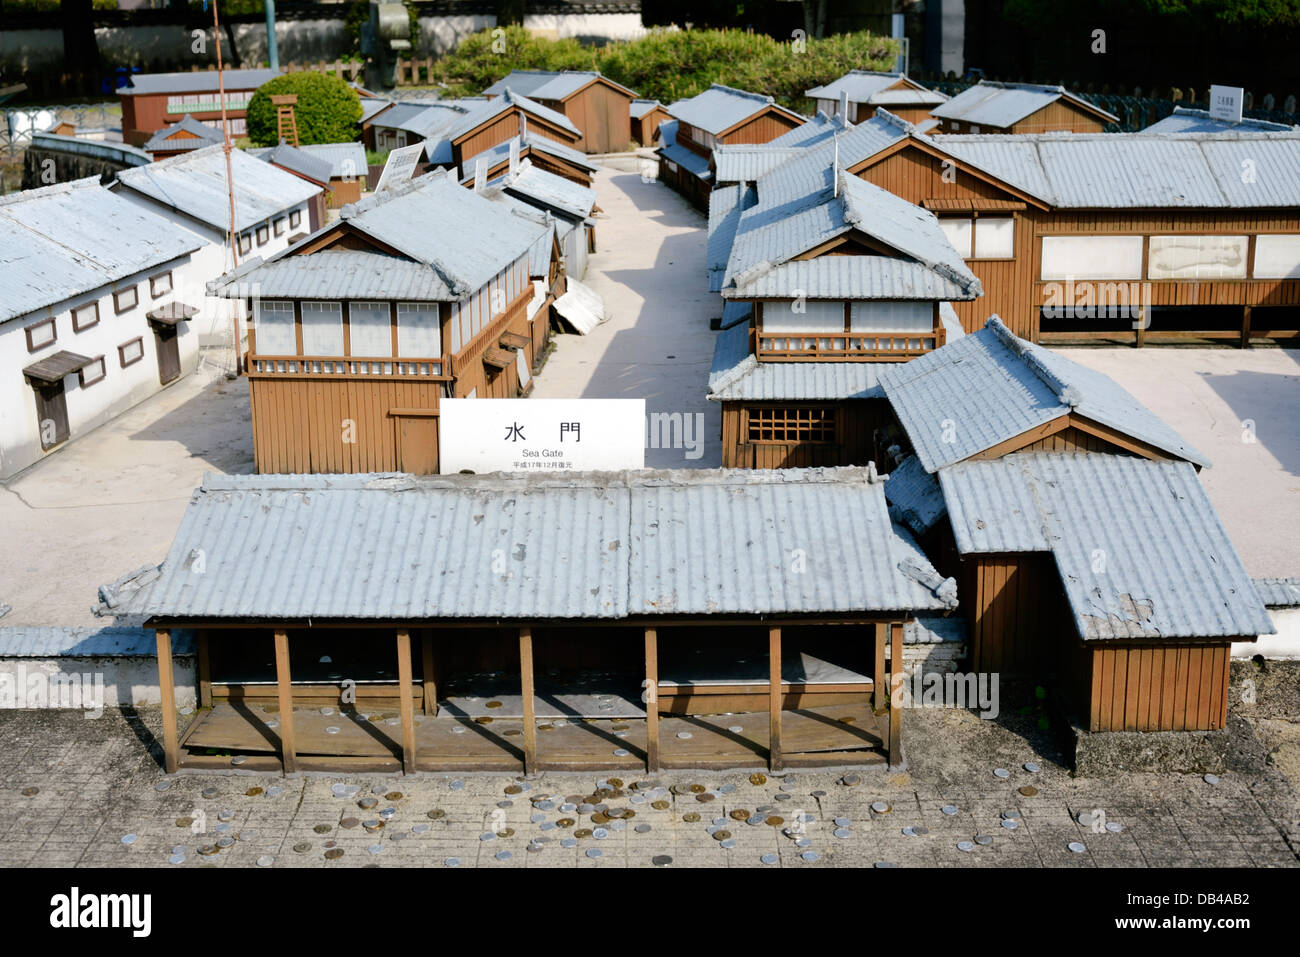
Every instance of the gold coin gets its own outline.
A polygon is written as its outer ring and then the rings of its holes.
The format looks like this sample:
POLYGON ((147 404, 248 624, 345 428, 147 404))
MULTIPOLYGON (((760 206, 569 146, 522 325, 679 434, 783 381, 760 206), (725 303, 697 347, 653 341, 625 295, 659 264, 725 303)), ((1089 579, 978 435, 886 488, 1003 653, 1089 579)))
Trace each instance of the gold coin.
POLYGON ((577 805, 585 802, 586 798, 581 795, 569 795, 564 798, 565 803, 568 803, 577 805))
POLYGON ((552 730, 554 725, 548 724, 537 724, 537 730, 542 731, 552 730))
POLYGON ((317 824, 313 829, 316 834, 325 834, 330 833, 333 829, 330 825, 324 824, 317 824))
POLYGON ((606 781, 612 788, 617 789, 624 787, 624 780, 617 778, 610 778, 606 781))
POLYGON ((359 819, 354 817, 348 817, 343 819, 339 822, 341 827, 348 829, 354 828, 360 824, 359 819))
POLYGON ((606 823, 610 820, 609 816, 602 812, 594 812, 591 816, 592 823, 602 825, 606 823))
POLYGON ((783 826, 785 822, 782 817, 774 815, 766 818, 765 822, 768 826, 777 827, 783 826))
POLYGON ((219 849, 214 845, 209 845, 198 848, 198 852, 200 855, 207 856, 215 855, 219 849))
POLYGON ((502 707, 502 702, 498 701, 488 701, 485 706, 490 709, 497 709, 502 707))
POLYGON ((657 810, 667 810, 670 806, 670 802, 663 800, 656 800, 651 803, 651 807, 657 810))
POLYGON ((395 791, 385 794, 385 800, 392 802, 398 801, 402 799, 403 795, 401 792, 395 791))
POLYGON ((522 789, 520 786, 512 784, 505 787, 504 789, 504 793, 512 795, 522 793, 522 789))
POLYGON ((636 817, 636 812, 629 808, 624 810, 623 819, 629 819, 636 817))
POLYGON ((512 836, 517 832, 511 827, 507 827, 500 831, 496 832, 499 838, 508 838, 512 836))
POLYGON ((603 812, 606 817, 612 819, 619 819, 625 817, 625 809, 621 808, 611 808, 603 812))
POLYGON ((344 855, 344 850, 341 848, 335 848, 325 851, 324 858, 328 860, 336 860, 340 858, 344 855))
POLYGON ((697 823, 702 817, 697 813, 689 812, 683 815, 682 820, 687 823, 697 823))
POLYGON ((845 716, 838 719, 840 723, 847 724, 853 724, 856 720, 856 716, 848 715, 850 716, 845 716))
POLYGON ((574 837, 580 839, 588 838, 592 836, 592 830, 587 828, 581 828, 574 831, 574 837))
POLYGON ((708 793, 701 793, 696 796, 696 801, 703 803, 709 803, 715 801, 715 795, 708 793))
POLYGON ((508 729, 503 732, 505 736, 517 736, 521 734, 521 730, 517 729, 508 729))
POLYGON ((175 822, 176 826, 182 828, 189 828, 193 823, 193 819, 188 817, 177 818, 175 822))
POLYGON ((475 723, 482 725, 486 725, 492 723, 493 718, 488 717, 484 716, 482 717, 477 717, 474 719, 475 723))
POLYGON ((434 809, 427 812, 427 817, 436 820, 445 817, 445 811, 441 809, 434 809))
POLYGON ((33 796, 39 793, 39 788, 34 786, 25 788, 21 792, 23 796, 33 796))
POLYGON ((707 789, 703 785, 697 784, 693 784, 689 786, 689 790, 693 793, 698 794, 704 793, 707 789))
POLYGON ((730 817, 738 821, 746 821, 751 815, 749 811, 744 809, 735 809, 730 812, 730 817))
POLYGON ((767 781, 767 777, 760 773, 754 773, 749 778, 750 785, 759 786, 765 785, 767 781))
POLYGON ((712 836, 715 841, 722 841, 730 838, 731 836, 730 832, 725 830, 719 830, 714 832, 712 836))
POLYGON ((562 828, 569 828, 574 826, 576 822, 574 818, 562 818, 556 821, 556 826, 562 828))
POLYGON ((623 731, 629 729, 629 725, 625 723, 616 723, 611 725, 611 730, 616 731, 623 731))
POLYGON ((1026 797, 1032 797, 1038 795, 1038 789, 1031 785, 1027 785, 1018 789, 1020 794, 1026 797))
POLYGON ((246 792, 246 796, 254 797, 263 794, 263 788, 256 786, 249 788, 246 792))

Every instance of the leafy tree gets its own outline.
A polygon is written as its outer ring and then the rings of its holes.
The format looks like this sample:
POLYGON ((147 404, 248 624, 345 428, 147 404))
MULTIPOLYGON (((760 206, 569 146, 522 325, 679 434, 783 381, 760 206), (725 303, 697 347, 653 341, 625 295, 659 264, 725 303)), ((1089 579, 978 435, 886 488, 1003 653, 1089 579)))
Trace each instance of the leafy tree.
POLYGON ((358 136, 357 126, 362 110, 358 94, 346 82, 334 75, 309 71, 286 74, 275 78, 262 85, 254 94, 247 107, 247 129, 250 140, 258 146, 271 146, 278 142, 276 109, 271 100, 272 95, 297 94, 295 116, 300 144, 311 144, 355 141, 358 136))

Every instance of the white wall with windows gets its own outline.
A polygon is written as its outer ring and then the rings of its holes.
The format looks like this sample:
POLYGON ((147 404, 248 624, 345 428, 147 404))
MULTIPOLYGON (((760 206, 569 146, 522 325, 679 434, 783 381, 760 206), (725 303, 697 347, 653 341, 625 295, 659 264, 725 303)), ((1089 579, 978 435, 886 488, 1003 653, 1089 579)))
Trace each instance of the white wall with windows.
POLYGON ((1300 279, 1300 234, 1260 234, 1256 236, 1253 262, 1250 253, 1250 236, 1245 234, 1178 234, 1174 235, 1137 235, 1043 236, 1040 275, 1042 280, 1139 280, 1188 280, 1300 279), (1146 269, 1143 277, 1143 248, 1146 252, 1146 269))
MULTIPOLYGON (((69 374, 63 380, 70 441, 106 422, 161 390, 156 338, 145 314, 169 302, 184 301, 181 290, 202 287, 195 272, 201 270, 193 256, 184 256, 56 305, 0 323, 0 478, 7 478, 38 461, 47 453, 42 448, 35 392, 22 373, 24 368, 65 350, 94 360, 82 372, 69 374)), ((179 323, 177 338, 181 377, 193 371, 199 359, 199 335, 189 322, 179 323)))
POLYGON ((964 259, 1008 259, 1014 257, 1015 219, 1009 216, 983 215, 975 217, 943 217, 939 219, 940 226, 954 248, 964 259))
POLYGON ((484 286, 466 299, 452 304, 451 315, 451 348, 453 353, 458 352, 471 342, 479 333, 504 312, 509 305, 526 292, 531 294, 532 288, 528 271, 528 256, 525 254, 495 276, 484 286))

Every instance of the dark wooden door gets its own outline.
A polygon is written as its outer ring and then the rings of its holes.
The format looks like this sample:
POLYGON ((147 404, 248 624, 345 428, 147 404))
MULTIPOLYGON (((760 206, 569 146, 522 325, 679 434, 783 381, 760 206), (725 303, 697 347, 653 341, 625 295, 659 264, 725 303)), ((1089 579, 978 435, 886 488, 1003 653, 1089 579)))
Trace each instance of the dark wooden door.
POLYGON ((56 446, 67 440, 69 433, 69 428, 65 393, 62 381, 52 385, 34 386, 39 430, 42 449, 47 450, 56 446))
POLYGON ((177 331, 174 327, 155 328, 155 337, 157 349, 160 382, 165 385, 177 378, 181 372, 177 331))
POLYGON ((397 417, 399 465, 401 471, 413 474, 438 474, 438 419, 433 413, 401 415, 397 417))

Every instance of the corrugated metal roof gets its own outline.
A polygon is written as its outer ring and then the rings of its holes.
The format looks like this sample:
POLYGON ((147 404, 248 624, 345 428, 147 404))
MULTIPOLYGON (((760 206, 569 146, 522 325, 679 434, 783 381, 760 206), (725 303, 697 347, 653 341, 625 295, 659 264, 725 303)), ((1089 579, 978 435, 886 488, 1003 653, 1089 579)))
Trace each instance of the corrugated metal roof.
POLYGON ((840 114, 829 118, 824 112, 819 111, 805 123, 755 148, 760 149, 765 147, 775 149, 799 147, 809 147, 825 141, 831 137, 853 128, 853 124, 840 114))
POLYGON ((756 202, 756 192, 752 186, 735 185, 715 188, 710 192, 706 271, 710 292, 720 292, 741 214, 756 202))
POLYGON ((224 137, 220 131, 193 118, 190 114, 186 114, 180 121, 156 131, 144 145, 143 149, 149 153, 164 151, 192 150, 215 144, 224 143, 224 137), (179 132, 189 133, 193 136, 169 139, 179 132))
POLYGON ((884 369, 894 363, 874 362, 760 362, 749 350, 749 326, 741 323, 719 333, 715 341, 715 350, 708 382, 709 399, 721 401, 822 400, 883 398, 884 394, 879 385, 879 378, 884 369))
POLYGON ((1181 133, 986 135, 935 135, 934 144, 960 161, 968 162, 1060 208, 1261 208, 1300 206, 1300 178, 1292 174, 1300 164, 1300 130, 1283 132, 1181 133), (1252 168, 1256 174, 1243 182, 1242 170, 1252 168))
POLYGON ((681 145, 676 142, 677 120, 664 120, 659 127, 659 136, 661 144, 656 150, 659 155, 681 167, 697 177, 706 181, 712 179, 712 173, 709 168, 709 159, 681 145))
POLYGON ((662 105, 658 100, 650 99, 634 99, 630 105, 630 117, 639 119, 655 108, 662 105))
POLYGON ((504 160, 508 160, 511 144, 515 138, 520 140, 521 158, 525 158, 533 150, 562 159, 585 170, 592 172, 597 171, 598 166, 590 161, 585 154, 571 147, 528 130, 523 137, 516 137, 498 144, 467 159, 463 163, 464 180, 472 180, 480 157, 486 161, 490 169, 504 160))
POLYGON ((1241 130, 1260 131, 1290 131, 1297 128, 1286 124, 1245 117, 1236 123, 1212 117, 1208 111, 1175 106, 1172 114, 1144 128, 1141 133, 1223 133, 1241 130))
POLYGON ((559 231, 561 226, 572 228, 565 220, 556 219, 550 211, 538 208, 498 188, 489 188, 478 194, 507 208, 515 215, 522 217, 543 227, 529 251, 529 269, 531 277, 549 277, 549 269, 553 251, 553 244, 561 235, 559 231))
POLYGON ((392 256, 376 250, 327 249, 310 254, 291 255, 267 261, 254 258, 210 284, 210 294, 236 298, 245 298, 253 287, 262 298, 280 298, 338 300, 382 300, 453 301, 457 298, 436 271, 427 264, 392 256))
POLYGON ((106 159, 128 166, 144 165, 152 161, 152 157, 142 149, 118 142, 99 140, 93 140, 72 135, 65 135, 34 131, 30 148, 38 150, 42 149, 106 159))
POLYGON ((712 158, 714 163, 716 182, 721 183, 752 183, 776 167, 801 155, 803 147, 770 148, 765 146, 756 147, 747 145, 721 146, 714 149, 712 158))
POLYGON ((793 118, 805 119, 777 104, 771 96, 744 91, 715 83, 708 89, 692 97, 676 101, 666 108, 668 113, 677 119, 710 134, 719 134, 762 111, 774 106, 793 118))
POLYGON ((723 294, 732 297, 761 298, 795 298, 801 295, 808 299, 857 300, 875 299, 894 300, 967 300, 977 298, 967 287, 937 272, 925 264, 885 256, 843 255, 787 262, 773 268, 749 282, 739 283, 723 294))
MULTIPOLYGON (((168 207, 223 231, 229 230, 230 212, 223 146, 214 145, 196 151, 120 172, 116 175, 119 183, 168 207)), ((232 150, 230 155, 236 201, 236 230, 241 232, 285 212, 319 194, 319 188, 292 174, 255 159, 238 150, 232 150)))
POLYGON ((483 93, 490 96, 502 94, 509 90, 533 98, 545 100, 562 100, 576 93, 598 78, 602 78, 618 89, 634 97, 634 92, 604 76, 598 71, 567 71, 515 70, 485 89, 483 93))
POLYGON ((0 323, 111 284, 143 270, 194 252, 203 244, 194 235, 100 187, 98 176, 18 193, 0 198, 0 323))
POLYGON ((308 153, 301 149, 286 143, 282 143, 262 154, 259 158, 327 187, 332 174, 332 164, 328 159, 308 153))
POLYGON ((1091 419, 1179 458, 1203 465, 1209 462, 1158 417, 1107 376, 1013 335, 995 315, 978 331, 886 373, 881 380, 888 399, 926 470, 931 472, 960 461, 1043 424, 1070 413, 1091 419))
MULTIPOLYGON (((179 94, 201 92, 217 92, 219 88, 217 70, 187 72, 132 74, 129 79, 129 86, 116 92, 128 95, 179 94)), ((226 92, 254 90, 281 73, 268 69, 227 69, 223 72, 222 81, 226 92)))
POLYGON ((1274 633, 1273 625, 1191 464, 1184 462, 1158 462, 1130 456, 1089 453, 1017 453, 997 460, 965 462, 942 470, 939 477, 960 552, 1051 551, 1080 636, 1086 639, 1228 637, 1274 633))
POLYGON ((100 611, 181 619, 222 618, 416 620, 442 618, 514 619, 623 618, 631 615, 852 613, 953 608, 956 603, 954 582, 940 579, 908 534, 890 524, 881 485, 867 469, 809 469, 765 472, 698 470, 479 476, 205 476, 155 577, 116 608, 100 611), (797 548, 805 553, 807 572, 791 574, 788 556, 797 548), (837 527, 839 535, 808 537, 808 528, 837 527), (191 569, 196 554, 204 555, 204 572, 191 569))
MULTIPOLYGON (((156 635, 153 629, 115 626, 95 627, 11 627, 0 627, 0 658, 113 657, 157 657, 156 635)), ((195 637, 191 631, 176 628, 171 635, 173 657, 187 657, 196 654, 195 637)))
POLYGON ((329 163, 331 178, 343 178, 351 176, 365 176, 368 168, 364 144, 359 142, 339 143, 310 144, 297 147, 301 151, 329 163))
POLYGON ((905 74, 858 70, 852 71, 831 82, 805 91, 805 96, 814 99, 839 100, 842 93, 847 93, 849 102, 869 104, 887 103, 881 98, 882 94, 896 92, 889 89, 900 81, 905 81, 905 87, 898 92, 906 92, 921 98, 907 101, 923 105, 943 103, 947 98, 944 94, 926 89, 917 89, 908 82, 905 74))
POLYGON ((526 115, 531 115, 572 133, 576 136, 581 136, 581 131, 564 115, 513 91, 507 91, 501 95, 477 105, 461 118, 445 135, 453 141, 512 108, 516 107, 526 115))
POLYGON ((360 99, 362 107, 362 114, 358 121, 358 125, 364 125, 379 113, 394 103, 393 101, 386 98, 378 97, 370 97, 362 96, 360 99))
POLYGON ((947 514, 942 490, 935 476, 926 472, 915 455, 909 455, 892 470, 887 477, 885 492, 892 520, 906 527, 918 536, 923 536, 936 526, 947 514))
POLYGON ((1004 83, 991 81, 982 81, 958 94, 931 111, 935 117, 1002 129, 1008 128, 1028 116, 1063 98, 1074 104, 1102 114, 1112 122, 1118 122, 1118 118, 1060 86, 1004 83))
POLYGON ((1300 578, 1255 578, 1253 582, 1256 592, 1266 606, 1271 607, 1295 607, 1300 606, 1300 578))
POLYGON ((513 175, 508 173, 492 183, 525 201, 551 210, 574 219, 585 219, 590 216, 597 199, 595 190, 534 166, 529 160, 525 159, 520 164, 513 175))

